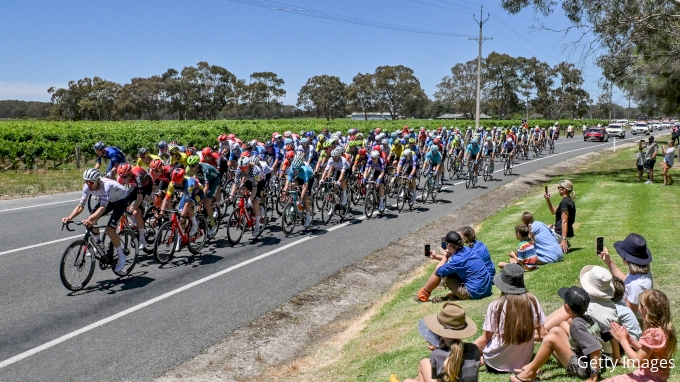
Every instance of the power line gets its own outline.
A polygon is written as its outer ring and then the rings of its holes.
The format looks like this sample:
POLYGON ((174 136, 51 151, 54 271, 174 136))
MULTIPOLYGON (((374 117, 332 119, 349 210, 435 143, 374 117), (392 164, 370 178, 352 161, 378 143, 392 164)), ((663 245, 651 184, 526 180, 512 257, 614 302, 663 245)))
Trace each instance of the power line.
POLYGON ((474 36, 447 32, 437 31, 408 27, 362 19, 325 12, 315 10, 306 8, 300 8, 287 4, 274 1, 264 0, 226 0, 232 2, 283 12, 296 14, 304 16, 334 21, 357 25, 366 26, 383 29, 393 30, 411 33, 434 35, 452 37, 472 37, 474 36))
POLYGON ((437 5, 432 4, 417 0, 409 0, 416 3, 418 3, 432 7, 450 10, 458 12, 465 13, 473 14, 472 12, 462 11, 460 11, 456 9, 443 6, 437 5))
POLYGON ((545 51, 537 45, 533 43, 533 42, 529 40, 509 25, 505 23, 502 19, 499 18, 494 16, 494 18, 511 31, 517 35, 529 44, 543 53, 557 61, 561 61, 555 57, 550 53, 545 51))

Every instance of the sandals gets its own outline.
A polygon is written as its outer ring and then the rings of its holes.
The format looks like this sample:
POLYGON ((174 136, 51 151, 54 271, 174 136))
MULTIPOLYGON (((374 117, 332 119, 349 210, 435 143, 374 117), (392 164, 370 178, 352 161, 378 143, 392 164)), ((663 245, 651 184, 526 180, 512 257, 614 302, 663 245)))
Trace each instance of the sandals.
POLYGON ((513 382, 532 382, 540 380, 538 379, 524 379, 519 377, 518 374, 520 373, 512 373, 510 380, 513 382))
POLYGON ((452 293, 450 293, 444 296, 436 296, 431 299, 431 302, 434 303, 441 303, 447 301, 455 301, 460 300, 452 293))

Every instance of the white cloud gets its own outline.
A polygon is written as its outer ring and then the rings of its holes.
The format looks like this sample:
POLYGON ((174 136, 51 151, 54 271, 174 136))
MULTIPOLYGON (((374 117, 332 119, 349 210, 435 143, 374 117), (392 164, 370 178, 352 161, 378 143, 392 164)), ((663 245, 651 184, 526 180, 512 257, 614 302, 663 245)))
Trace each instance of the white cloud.
POLYGON ((65 87, 65 85, 46 84, 39 84, 23 82, 6 82, 0 81, 0 100, 8 100, 12 99, 14 100, 37 101, 50 101, 50 94, 46 91, 52 86, 61 87, 65 87))

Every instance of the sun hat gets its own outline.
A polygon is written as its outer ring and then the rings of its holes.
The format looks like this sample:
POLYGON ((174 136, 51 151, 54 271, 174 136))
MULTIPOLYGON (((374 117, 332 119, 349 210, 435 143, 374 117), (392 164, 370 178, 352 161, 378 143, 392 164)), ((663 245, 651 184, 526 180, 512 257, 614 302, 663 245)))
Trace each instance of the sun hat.
POLYGON ((640 235, 635 233, 631 233, 622 241, 618 241, 614 243, 614 248, 621 257, 624 260, 630 263, 641 265, 648 265, 652 260, 652 256, 651 252, 647 246, 645 238, 640 235))
POLYGON ((587 311, 590 301, 590 297, 588 293, 583 289, 579 287, 573 286, 569 288, 564 287, 559 289, 557 293, 565 302, 573 312, 579 315, 583 314, 587 311))
POLYGON ((474 321, 470 318, 466 317, 465 310, 460 306, 452 302, 445 302, 441 309, 438 313, 429 315, 424 318, 425 326, 435 334, 441 337, 451 339, 463 339, 473 335, 477 332, 477 327, 474 321))
POLYGON ((580 273, 580 282, 583 289, 592 297, 605 298, 612 298, 614 294, 614 289, 612 283, 612 275, 609 270, 600 266, 590 265, 583 267, 580 273))
POLYGON ((497 288, 506 294, 511 294, 516 295, 523 294, 527 292, 524 281, 524 269, 518 264, 511 263, 505 266, 501 271, 495 275, 493 281, 497 288))

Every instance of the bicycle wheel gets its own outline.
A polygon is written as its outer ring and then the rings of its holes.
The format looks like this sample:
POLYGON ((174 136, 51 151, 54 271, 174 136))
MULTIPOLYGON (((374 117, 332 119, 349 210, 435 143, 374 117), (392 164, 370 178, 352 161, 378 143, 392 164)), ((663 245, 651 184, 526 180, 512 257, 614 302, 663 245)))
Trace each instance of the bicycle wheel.
POLYGON ((512 160, 511 162, 508 158, 508 174, 511 175, 512 173, 512 160))
POLYGON ((323 199, 321 210, 321 217, 324 224, 328 224, 330 221, 335 209, 336 202, 335 198, 333 194, 327 194, 323 199))
POLYGON ((240 209, 234 209, 231 214, 227 222, 227 237, 230 244, 235 245, 239 243, 246 229, 247 224, 245 215, 241 213, 240 209))
POLYGON ((293 231, 297 222, 297 205, 293 201, 289 201, 283 208, 283 212, 281 226, 282 230, 285 235, 290 235, 293 231))
POLYGON ((113 271, 118 276, 125 276, 131 273, 135 266, 137 261, 138 251, 138 239, 136 234, 131 230, 124 230, 118 234, 120 238, 121 246, 126 257, 125 265, 123 269, 119 272, 113 271))
POLYGON ((485 182, 488 181, 489 177, 489 171, 490 173, 489 167, 490 167, 488 163, 487 162, 484 166, 483 173, 483 178, 485 182))
POLYGON ((455 170, 453 157, 452 156, 447 159, 447 170, 449 174, 449 179, 451 179, 452 180, 455 174, 455 170))
POLYGON ((508 176, 509 162, 506 158, 503 162, 503 171, 504 175, 508 176))
POLYGON ((86 252, 85 240, 79 239, 71 243, 64 252, 61 259, 60 268, 60 277, 63 285, 68 289, 72 291, 77 291, 83 289, 89 282, 93 274, 95 264, 94 257, 86 252))
POLYGON ((264 207, 263 211, 264 220, 262 223, 263 226, 267 226, 269 224, 274 222, 275 221, 274 214, 273 200, 270 196, 266 196, 264 200, 264 205, 260 207, 264 207))
POLYGON ((195 236, 189 239, 189 242, 187 246, 190 252, 195 255, 199 254, 202 248, 204 247, 207 240, 207 235, 208 223, 205 217, 200 215, 196 217, 198 225, 198 230, 195 236))
MULTIPOLYGON (((431 200, 434 204, 438 190, 441 186, 441 180, 439 186, 440 187, 435 187, 435 181, 433 177, 431 177, 429 183, 429 189, 430 187, 429 194, 431 200)), ((437 173, 435 176, 439 176, 437 173)))
POLYGON ((314 197, 313 201, 316 205, 317 209, 322 210, 323 210, 324 203, 327 195, 329 193, 329 189, 324 185, 324 186, 318 188, 317 193, 314 197))
POLYGON ((427 200, 429 196, 429 191, 430 189, 428 185, 430 177, 429 175, 425 177, 425 182, 423 185, 421 192, 421 200, 423 204, 427 203, 427 200))
POLYGON ((403 209, 406 203, 406 199, 408 196, 408 190, 407 190, 405 185, 401 184, 399 187, 397 195, 397 208, 400 213, 403 209))
POLYGON ((281 198, 281 192, 276 193, 276 211, 279 216, 282 216, 284 208, 285 205, 288 198, 281 198))
MULTIPOLYGON (((219 208, 216 204, 213 204, 213 218, 215 222, 214 230, 215 231, 208 235, 210 231, 208 227, 210 226, 206 226, 206 231, 204 232, 207 236, 208 241, 209 240, 213 240, 216 236, 222 219, 222 213, 219 208)), ((207 223, 208 218, 207 216, 203 218, 205 218, 207 223)))
POLYGON ((154 208, 149 208, 145 216, 144 222, 144 226, 145 230, 144 235, 147 245, 144 246, 143 251, 147 254, 152 254, 154 250, 154 244, 160 223, 154 215, 154 208))
POLYGON ((153 252, 156 260, 161 264, 165 264, 172 260, 176 245, 180 236, 175 234, 172 228, 172 223, 169 221, 162 224, 158 230, 154 244, 153 252))
POLYGON ((367 218, 371 218, 375 210, 375 201, 376 203, 375 189, 374 187, 370 187, 372 188, 368 189, 365 198, 364 207, 364 211, 367 218))
POLYGON ((472 182, 473 172, 470 167, 466 175, 465 184, 465 185, 468 190, 472 182))
POLYGON ((361 184, 359 180, 355 180, 352 184, 351 191, 351 201, 354 205, 358 205, 361 199, 361 184))

